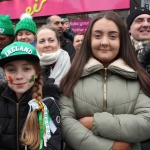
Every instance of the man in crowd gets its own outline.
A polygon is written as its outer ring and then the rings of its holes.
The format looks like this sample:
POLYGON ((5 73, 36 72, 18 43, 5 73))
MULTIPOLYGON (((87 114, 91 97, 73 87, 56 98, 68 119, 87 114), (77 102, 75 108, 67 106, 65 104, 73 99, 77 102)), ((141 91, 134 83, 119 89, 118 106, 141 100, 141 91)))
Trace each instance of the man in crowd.
POLYGON ((69 19, 67 18, 62 18, 63 24, 63 33, 65 37, 66 38, 72 41, 73 43, 74 35, 75 35, 70 26, 69 19))
MULTIPOLYGON (((144 68, 146 69, 149 65, 150 63, 147 63, 148 66, 143 66, 143 60, 146 60, 146 57, 149 57, 150 59, 150 55, 147 55, 145 52, 146 47, 150 44, 150 10, 144 7, 140 7, 132 11, 127 18, 126 24, 127 22, 127 27, 129 31, 131 38, 131 40, 137 54, 137 57, 143 67, 144 68)), ((141 143, 141 149, 144 150, 148 150, 150 147, 150 139, 147 140, 142 142, 141 143)), ((149 47, 148 51, 150 51, 150 45, 149 47)))
POLYGON ((74 37, 73 45, 76 51, 76 52, 80 50, 84 37, 84 35, 82 34, 76 34, 74 37))
POLYGON ((46 23, 50 25, 55 28, 58 32, 61 44, 61 48, 66 51, 67 51, 69 55, 71 60, 72 60, 75 54, 75 50, 71 41, 70 40, 65 38, 63 34, 63 22, 60 16, 57 15, 53 15, 49 17, 48 18, 46 21, 46 23))
MULTIPOLYGON (((136 52, 138 60, 139 60, 143 68, 146 70, 149 68, 149 64, 150 62, 145 62, 148 64, 143 63, 143 62, 148 59, 146 58, 148 55, 145 52, 145 50, 146 46, 150 44, 150 10, 144 7, 140 7, 132 11, 127 18, 127 27, 129 31, 131 38, 131 40, 136 52)), ((150 54, 149 56, 150 57, 150 54)))
MULTIPOLYGON (((10 16, 8 15, 0 15, 0 54, 3 49, 14 41, 14 28, 12 23, 10 19, 10 16)), ((0 70, 0 79, 3 79, 3 72, 1 67, 0 70)))

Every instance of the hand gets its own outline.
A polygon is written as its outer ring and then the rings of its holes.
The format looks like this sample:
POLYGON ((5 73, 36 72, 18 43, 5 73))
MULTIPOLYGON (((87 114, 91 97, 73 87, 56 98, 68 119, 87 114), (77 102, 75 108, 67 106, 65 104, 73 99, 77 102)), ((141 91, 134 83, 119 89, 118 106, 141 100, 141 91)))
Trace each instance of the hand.
POLYGON ((84 126, 90 130, 92 130, 92 125, 93 117, 85 117, 78 120, 78 121, 84 126))
POLYGON ((130 148, 130 143, 121 142, 119 141, 115 141, 113 145, 112 150, 130 150, 131 146, 130 148))

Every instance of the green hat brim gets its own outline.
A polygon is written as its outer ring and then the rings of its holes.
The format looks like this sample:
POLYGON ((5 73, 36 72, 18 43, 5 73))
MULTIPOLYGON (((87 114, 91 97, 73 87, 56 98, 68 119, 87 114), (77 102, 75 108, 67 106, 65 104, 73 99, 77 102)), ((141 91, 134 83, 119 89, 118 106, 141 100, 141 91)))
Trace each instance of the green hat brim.
POLYGON ((11 56, 1 59, 0 60, 0 67, 2 67, 6 64, 12 61, 21 60, 31 60, 39 62, 40 61, 38 57, 33 55, 25 54, 21 55, 11 56))

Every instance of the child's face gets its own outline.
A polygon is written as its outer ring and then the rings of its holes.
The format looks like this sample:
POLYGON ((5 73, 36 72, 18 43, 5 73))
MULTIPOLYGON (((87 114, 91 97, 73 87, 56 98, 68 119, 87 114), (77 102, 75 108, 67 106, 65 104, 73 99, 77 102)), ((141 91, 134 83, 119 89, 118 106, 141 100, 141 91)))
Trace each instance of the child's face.
POLYGON ((37 76, 34 68, 33 65, 29 64, 27 61, 23 60, 16 60, 18 61, 13 61, 9 63, 7 63, 4 67, 4 72, 6 80, 8 80, 8 86, 15 92, 18 99, 20 99, 20 98, 23 94, 24 93, 32 87, 35 81, 35 78, 37 78, 37 76))

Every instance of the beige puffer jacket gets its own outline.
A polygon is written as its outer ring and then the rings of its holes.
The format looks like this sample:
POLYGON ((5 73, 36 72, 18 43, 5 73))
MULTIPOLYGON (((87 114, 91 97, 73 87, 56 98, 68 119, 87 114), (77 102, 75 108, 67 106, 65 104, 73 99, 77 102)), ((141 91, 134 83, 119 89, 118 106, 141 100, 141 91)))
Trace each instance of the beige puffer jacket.
POLYGON ((140 143, 138 142, 148 139, 150 136, 150 98, 148 97, 141 91, 139 83, 137 79, 137 73, 133 69, 126 65, 122 59, 119 59, 110 64, 106 70, 103 65, 93 58, 91 58, 86 65, 84 69, 81 77, 75 87, 73 91, 73 97, 69 98, 63 95, 61 97, 59 101, 61 110, 62 120, 62 132, 64 141, 67 146, 66 150, 111 150, 113 145, 115 141, 122 141, 131 143, 131 150, 141 150, 140 143), (88 116, 94 116, 92 131, 88 129, 78 122, 78 119, 88 116))

